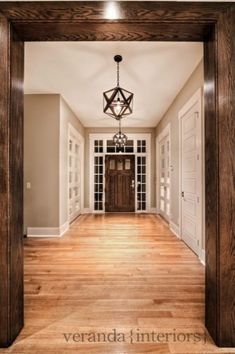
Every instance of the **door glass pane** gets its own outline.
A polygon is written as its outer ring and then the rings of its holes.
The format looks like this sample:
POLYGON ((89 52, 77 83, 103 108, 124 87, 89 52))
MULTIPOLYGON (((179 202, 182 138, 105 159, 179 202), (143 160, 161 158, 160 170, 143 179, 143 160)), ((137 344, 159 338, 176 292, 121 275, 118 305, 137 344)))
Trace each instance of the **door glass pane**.
POLYGON ((123 170, 123 161, 118 161, 117 164, 117 170, 123 170))
POLYGON ((130 170, 131 168, 131 160, 129 159, 125 159, 125 170, 130 170))
POLYGON ((112 158, 109 162, 109 168, 110 170, 114 170, 115 168, 115 160, 113 159, 112 158))

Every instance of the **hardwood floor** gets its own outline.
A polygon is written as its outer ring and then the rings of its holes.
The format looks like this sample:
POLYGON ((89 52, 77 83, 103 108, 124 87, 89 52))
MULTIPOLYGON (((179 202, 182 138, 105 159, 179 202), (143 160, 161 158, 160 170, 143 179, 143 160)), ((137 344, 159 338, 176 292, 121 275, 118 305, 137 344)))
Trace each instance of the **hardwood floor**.
POLYGON ((207 334, 204 325, 204 268, 195 255, 173 234, 162 220, 154 215, 134 214, 107 214, 105 215, 85 215, 78 218, 71 226, 70 230, 61 238, 31 238, 25 240, 25 327, 12 347, 0 350, 0 353, 15 353, 19 354, 44 353, 109 353, 123 354, 128 353, 186 353, 235 353, 235 349, 217 349, 207 334), (133 333, 134 344, 130 343, 131 329, 133 333), (113 342, 115 328, 118 342, 113 342))

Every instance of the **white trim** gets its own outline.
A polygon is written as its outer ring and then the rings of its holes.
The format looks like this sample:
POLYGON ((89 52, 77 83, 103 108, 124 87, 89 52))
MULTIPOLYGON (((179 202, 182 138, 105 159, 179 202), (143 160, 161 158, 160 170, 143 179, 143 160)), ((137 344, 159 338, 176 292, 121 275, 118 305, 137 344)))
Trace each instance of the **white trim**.
POLYGON ((152 209, 151 207, 149 212, 153 214, 156 214, 157 212, 157 208, 156 207, 152 207, 152 209))
POLYGON ((69 227, 69 223, 67 220, 64 224, 59 227, 28 227, 27 230, 27 237, 61 237, 65 234, 64 233, 68 231, 69 227))
MULTIPOLYGON (((84 173, 85 169, 84 162, 84 148, 85 140, 84 138, 74 126, 70 123, 68 123, 68 130, 67 151, 67 156, 69 156, 68 145, 69 147, 69 140, 71 135, 74 135, 77 140, 79 144, 79 148, 81 149, 80 158, 80 172, 81 170, 80 179, 80 209, 77 213, 73 215, 73 218, 69 221, 71 222, 77 217, 81 214, 84 208, 84 173)), ((67 178, 68 184, 67 188, 69 189, 69 158, 67 158, 67 178)), ((69 192, 68 190, 67 209, 68 217, 69 219, 69 192)))
POLYGON ((169 222, 169 227, 172 232, 180 239, 181 237, 180 238, 180 233, 179 226, 177 225, 172 221, 169 222))
POLYGON ((61 227, 60 225, 59 232, 60 232, 59 235, 60 237, 64 235, 64 233, 68 231, 69 229, 69 223, 67 220, 61 227))
MULTIPOLYGON (((125 153, 123 154, 138 156, 146 156, 146 207, 146 211, 137 211, 137 174, 135 170, 135 177, 136 181, 135 186, 135 213, 142 213, 144 212, 149 213, 151 209, 151 133, 135 133, 137 134, 128 133, 128 139, 134 140, 134 153, 125 153), (146 153, 137 153, 137 140, 146 140, 146 153)), ((94 168, 94 156, 101 156, 105 157, 105 155, 119 155, 119 153, 106 153, 106 140, 112 140, 113 136, 113 133, 93 133, 89 135, 89 209, 91 213, 104 213, 104 211, 94 211, 94 173, 93 175, 94 168), (103 140, 103 153, 98 154, 94 154, 94 140, 103 140)), ((103 187, 105 191, 105 167, 103 170, 103 187)), ((105 202, 105 194, 104 192, 103 205, 105 202)), ((135 162, 136 170, 138 165, 135 162)))
POLYGON ((89 214, 90 212, 90 208, 83 208, 82 213, 83 214, 89 214))
POLYGON ((179 197, 179 233, 182 238, 182 209, 181 192, 182 188, 181 186, 182 172, 181 174, 182 166, 182 143, 181 139, 182 131, 182 119, 185 114, 198 102, 199 103, 198 107, 199 111, 198 110, 199 118, 199 127, 198 132, 200 136, 197 138, 197 142, 199 157, 200 164, 197 179, 200 179, 200 183, 198 183, 199 189, 199 210, 201 211, 200 216, 200 225, 201 223, 200 232, 200 236, 198 248, 198 257, 200 257, 200 253, 202 249, 204 224, 203 217, 204 208, 203 207, 203 202, 204 198, 203 197, 204 183, 203 160, 203 153, 204 149, 203 145, 202 118, 203 117, 202 112, 202 88, 200 87, 187 102, 178 113, 179 127, 179 197))
POLYGON ((200 249, 199 258, 202 264, 205 266, 206 258, 205 254, 205 250, 204 249, 200 249))
POLYGON ((160 187, 160 176, 159 172, 160 168, 160 143, 163 138, 169 135, 169 145, 170 143, 169 150, 169 162, 170 184, 170 188, 169 186, 170 192, 170 213, 168 222, 171 218, 171 190, 172 174, 171 155, 171 123, 168 123, 165 127, 159 134, 156 138, 156 206, 156 212, 161 215, 160 210, 160 206, 159 208, 160 200, 159 195, 161 194, 159 193, 160 187))

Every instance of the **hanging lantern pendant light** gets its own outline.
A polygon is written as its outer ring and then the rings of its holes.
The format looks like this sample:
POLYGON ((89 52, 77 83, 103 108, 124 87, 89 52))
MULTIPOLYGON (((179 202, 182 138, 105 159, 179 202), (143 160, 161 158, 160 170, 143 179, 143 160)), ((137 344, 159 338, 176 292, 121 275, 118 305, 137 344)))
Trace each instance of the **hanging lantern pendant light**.
POLYGON ((133 111, 133 93, 130 92, 120 87, 119 84, 120 77, 119 70, 119 64, 122 60, 122 56, 120 55, 115 55, 114 60, 117 64, 117 86, 114 88, 103 93, 104 102, 104 106, 103 109, 104 113, 118 120, 119 120, 125 116, 130 115, 133 111))
POLYGON ((116 147, 121 148, 125 146, 127 142, 128 138, 127 137, 121 130, 121 118, 119 121, 119 132, 114 135, 113 137, 113 141, 116 147))

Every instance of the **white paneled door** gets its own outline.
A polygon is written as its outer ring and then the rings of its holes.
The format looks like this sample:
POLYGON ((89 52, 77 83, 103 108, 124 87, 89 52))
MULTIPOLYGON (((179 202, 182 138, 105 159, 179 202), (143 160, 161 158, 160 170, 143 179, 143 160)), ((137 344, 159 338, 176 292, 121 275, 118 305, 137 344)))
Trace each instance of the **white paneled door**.
POLYGON ((181 184, 180 196, 181 206, 181 236, 185 243, 197 254, 199 254, 199 250, 202 230, 202 213, 201 192, 202 188, 201 163, 202 154, 201 151, 201 101, 199 99, 193 101, 191 107, 185 110, 180 117, 181 122, 181 151, 180 162, 181 169, 180 173, 181 177, 180 185, 181 184))
POLYGON ((160 164, 159 169, 159 190, 159 213, 167 220, 169 220, 170 216, 170 141, 169 134, 168 134, 162 138, 159 142, 159 155, 160 159, 159 160, 160 164))

